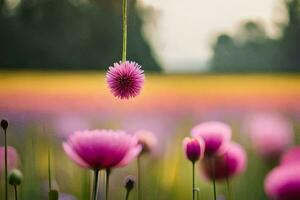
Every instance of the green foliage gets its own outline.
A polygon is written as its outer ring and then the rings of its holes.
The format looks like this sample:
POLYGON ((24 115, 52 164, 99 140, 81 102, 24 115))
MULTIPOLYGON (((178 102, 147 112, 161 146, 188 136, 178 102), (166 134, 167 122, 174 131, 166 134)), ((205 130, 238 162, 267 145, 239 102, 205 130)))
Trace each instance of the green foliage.
MULTIPOLYGON (((114 62, 121 60, 122 42, 122 16, 121 7, 114 1, 100 1, 88 3, 84 3, 75 0, 71 1, 67 0, 22 0, 18 7, 13 10, 2 9, 3 11, 0 17, 1 28, 0 29, 0 52, 1 56, 0 63, 0 68, 33 69, 38 68, 59 70, 60 69, 105 69, 114 62)), ((160 67, 155 60, 152 55, 151 49, 143 37, 141 31, 143 22, 135 6, 135 1, 131 1, 129 7, 130 11, 128 32, 129 36, 128 40, 128 59, 138 61, 146 70, 159 71, 160 67)))
POLYGON ((224 34, 219 35, 213 48, 214 54, 211 63, 212 70, 216 72, 238 72, 242 73, 247 72, 300 72, 300 59, 299 55, 300 47, 300 41, 297 39, 300 35, 300 19, 299 0, 288 0, 286 4, 289 19, 287 25, 283 27, 283 32, 282 37, 275 39, 269 38, 264 29, 264 26, 257 22, 249 21, 242 24, 238 32, 235 36, 231 36, 224 34))

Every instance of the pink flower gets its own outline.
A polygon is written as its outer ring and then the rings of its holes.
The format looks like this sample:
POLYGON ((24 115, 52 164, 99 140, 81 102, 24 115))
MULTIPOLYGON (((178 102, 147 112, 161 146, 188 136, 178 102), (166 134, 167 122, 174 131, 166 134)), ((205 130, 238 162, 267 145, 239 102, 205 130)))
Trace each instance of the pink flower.
POLYGON ((116 167, 122 167, 128 164, 132 160, 139 154, 142 146, 138 145, 138 140, 133 136, 128 134, 123 131, 101 130, 87 130, 85 131, 78 131, 69 137, 68 141, 63 143, 63 147, 67 155, 74 161, 79 165, 86 168, 95 169, 106 169, 116 167))
POLYGON ((185 139, 184 137, 183 144, 184 152, 185 152, 187 159, 194 163, 198 160, 203 158, 205 148, 205 144, 203 140, 204 139, 198 138, 192 138, 186 137, 185 139))
POLYGON ((250 137, 253 146, 256 151, 262 155, 265 156, 271 157, 280 155, 293 141, 293 130, 291 125, 286 119, 281 116, 277 114, 271 113, 260 113, 250 116, 245 122, 245 127, 250 137))
POLYGON ((109 87, 114 96, 115 96, 121 99, 129 99, 129 98, 137 96, 140 92, 142 88, 145 79, 144 72, 145 71, 141 70, 141 66, 134 62, 130 61, 122 62, 121 61, 118 63, 114 63, 114 67, 110 66, 106 76, 106 79, 109 87))
POLYGON ((144 130, 140 130, 135 134, 138 140, 138 142, 142 147, 142 152, 140 153, 145 153, 152 152, 154 151, 157 145, 157 139, 155 135, 152 132, 144 130))
POLYGON ((291 148, 281 156, 281 159, 280 163, 281 165, 292 164, 296 164, 300 165, 300 146, 296 146, 296 147, 291 148))
POLYGON ((267 175, 264 185, 266 194, 272 199, 281 200, 299 200, 300 198, 300 165, 298 164, 294 164, 290 165, 282 165, 275 168, 267 175))
POLYGON ((230 143, 224 154, 216 155, 213 159, 214 164, 212 166, 212 159, 205 159, 202 165, 204 173, 209 179, 213 179, 213 175, 214 176, 216 180, 222 180, 241 173, 241 172, 245 171, 247 162, 247 158, 246 153, 242 146, 236 143, 230 143), (213 167, 214 165, 214 169, 213 171, 213 167))
POLYGON ((191 132, 193 137, 198 137, 203 138, 203 139, 205 143, 205 155, 210 156, 211 156, 217 153, 225 150, 226 145, 230 142, 231 136, 231 128, 227 125, 221 122, 217 122, 211 121, 213 122, 208 122, 202 123, 194 127, 191 132))
MULTIPOLYGON (((17 167, 17 166, 19 159, 16 149, 14 147, 8 146, 7 148, 7 152, 8 170, 11 170, 17 167)), ((0 148, 0 172, 4 171, 5 165, 5 149, 2 145, 0 148)))

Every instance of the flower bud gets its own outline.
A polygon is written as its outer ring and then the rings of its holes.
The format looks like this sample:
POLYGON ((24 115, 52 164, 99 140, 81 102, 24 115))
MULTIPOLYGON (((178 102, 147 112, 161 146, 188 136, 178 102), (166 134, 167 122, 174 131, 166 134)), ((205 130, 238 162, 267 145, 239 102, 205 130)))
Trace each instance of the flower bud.
POLYGON ((125 178, 124 185, 127 191, 131 191, 134 187, 135 183, 135 177, 133 176, 128 176, 125 178))
POLYGON ((8 180, 10 185, 18 185, 16 186, 20 185, 23 179, 23 176, 21 171, 17 169, 15 169, 11 171, 9 175, 8 180))
POLYGON ((1 120, 1 127, 4 128, 2 129, 6 131, 8 127, 8 121, 6 120, 1 120))
POLYGON ((198 138, 191 138, 185 137, 183 141, 183 146, 187 159, 194 163, 195 162, 203 157, 205 146, 204 142, 202 139, 198 138))

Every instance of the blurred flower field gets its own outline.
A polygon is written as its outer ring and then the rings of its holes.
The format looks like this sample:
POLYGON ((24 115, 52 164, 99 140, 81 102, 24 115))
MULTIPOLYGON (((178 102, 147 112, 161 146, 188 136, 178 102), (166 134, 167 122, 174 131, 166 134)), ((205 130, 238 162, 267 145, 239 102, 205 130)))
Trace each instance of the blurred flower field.
MULTIPOLYGON (((264 189, 264 180, 267 173, 278 164, 280 155, 290 147, 300 144, 300 76, 291 74, 281 75, 256 74, 242 75, 170 75, 146 74, 145 85, 140 96, 128 101, 121 101, 112 96, 105 82, 105 74, 96 72, 32 72, 28 71, 20 72, 9 72, 1 71, 0 76, 0 117, 9 120, 8 140, 10 145, 16 148, 20 158, 19 167, 24 173, 24 182, 20 188, 20 199, 47 199, 47 150, 50 145, 53 159, 52 165, 54 185, 60 192, 60 199, 89 199, 91 182, 89 178, 90 173, 80 168, 67 158, 62 148, 62 144, 70 134, 77 130, 92 129, 122 129, 132 134, 140 130, 148 130, 154 133, 158 140, 158 144, 152 155, 146 156, 141 160, 143 193, 143 200, 192 199, 190 190, 192 177, 190 163, 186 160, 182 147, 183 137, 190 136, 192 127, 199 123, 207 121, 221 121, 230 125, 233 131, 233 141, 238 142, 246 149, 248 159, 246 170, 232 179, 232 191, 233 199, 254 200, 260 200, 267 199, 264 189), (283 121, 283 125, 291 126, 291 130, 281 132, 291 135, 285 137, 287 142, 276 146, 280 148, 276 154, 268 155, 262 154, 255 145, 255 140, 248 132, 249 119, 254 116, 267 116, 283 121)), ((132 162, 128 167, 113 170, 111 176, 111 199, 124 199, 125 190, 122 182, 128 173, 136 176, 136 162, 132 162)), ((197 167, 196 174, 196 184, 200 191, 200 199, 213 199, 211 184, 197 167)), ((226 193, 226 184, 218 181, 217 186, 218 199, 225 199, 226 193)), ((104 191, 104 178, 102 173, 100 177, 100 191, 104 191)), ((137 193, 135 188, 131 199, 137 199, 137 193)), ((1 181, 0 193, 3 194, 3 181, 1 181)), ((0 137, 1 145, 4 137, 0 137)))

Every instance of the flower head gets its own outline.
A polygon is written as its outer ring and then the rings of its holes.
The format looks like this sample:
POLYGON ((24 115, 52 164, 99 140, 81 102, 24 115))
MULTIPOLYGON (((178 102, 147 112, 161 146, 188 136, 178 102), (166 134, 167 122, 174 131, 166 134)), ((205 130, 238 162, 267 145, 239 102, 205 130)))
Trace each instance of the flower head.
POLYGON ((204 173, 209 179, 213 179, 214 176, 216 180, 222 180, 227 178, 238 174, 244 171, 246 167, 247 159, 245 150, 238 144, 236 143, 230 143, 224 154, 218 155, 216 155, 213 159, 214 164, 213 166, 215 167, 212 167, 211 160, 209 159, 204 160, 203 165, 202 163, 204 173))
POLYGON ((300 165, 298 164, 294 164, 292 165, 282 165, 275 168, 268 174, 265 180, 264 187, 265 185, 265 191, 267 194, 271 199, 282 200, 296 200, 300 199, 300 165))
POLYGON ((21 171, 17 169, 13 169, 10 173, 8 178, 9 182, 9 184, 15 186, 13 185, 17 186, 21 184, 23 179, 23 175, 21 171))
POLYGON ((296 147, 291 148, 281 156, 281 159, 280 163, 281 165, 292 164, 296 164, 300 165, 300 146, 296 146, 296 147))
POLYGON ((121 99, 129 99, 129 98, 137 96, 140 92, 142 88, 145 79, 144 72, 141 68, 141 66, 134 62, 130 61, 122 62, 121 61, 118 63, 114 63, 114 65, 109 67, 109 69, 107 73, 106 78, 108 85, 113 95, 121 99))
MULTIPOLYGON (((14 147, 8 146, 7 148, 8 168, 8 170, 11 170, 17 167, 19 159, 16 149, 14 147)), ((4 161, 5 153, 5 149, 2 145, 0 148, 0 172, 3 171, 4 171, 5 166, 4 161)))
POLYGON ((273 113, 259 113, 249 116, 245 121, 245 128, 250 137, 254 150, 263 156, 268 157, 275 157, 281 154, 293 141, 293 130, 291 124, 283 117, 277 114, 273 113))
POLYGON ((126 177, 125 176, 124 185, 127 191, 131 191, 134 187, 135 183, 135 177, 131 175, 130 175, 126 177))
POLYGON ((1 120, 1 127, 4 128, 2 129, 6 131, 8 127, 8 121, 6 120, 1 120))
POLYGON ((231 136, 231 128, 227 125, 221 122, 206 122, 198 125, 193 128, 191 132, 193 137, 198 137, 203 138, 203 139, 205 143, 205 155, 210 156, 214 155, 219 152, 224 151, 225 146, 230 142, 231 136))
POLYGON ((138 140, 133 136, 128 134, 123 131, 101 130, 87 130, 85 131, 78 131, 69 137, 68 141, 63 143, 63 147, 67 155, 80 166, 92 169, 106 169, 116 167, 121 167, 127 165, 132 160, 139 154, 142 146, 138 145, 138 140))
POLYGON ((184 137, 183 144, 184 152, 185 152, 187 159, 194 163, 195 162, 200 159, 203 158, 205 148, 205 144, 203 140, 200 138, 192 138, 186 137, 185 139, 184 137))
POLYGON ((140 153, 144 153, 153 152, 155 148, 157 145, 157 139, 155 135, 152 132, 144 130, 140 130, 135 134, 138 140, 138 142, 141 146, 142 144, 142 152, 140 153))

